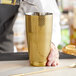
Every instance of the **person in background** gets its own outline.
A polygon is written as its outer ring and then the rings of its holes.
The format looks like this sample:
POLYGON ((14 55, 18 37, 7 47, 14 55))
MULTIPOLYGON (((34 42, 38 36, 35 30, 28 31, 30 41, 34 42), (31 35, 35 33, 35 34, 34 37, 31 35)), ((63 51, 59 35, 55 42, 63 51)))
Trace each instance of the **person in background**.
MULTIPOLYGON (((58 65, 59 61, 59 55, 58 51, 57 46, 59 43, 61 38, 60 37, 60 27, 59 23, 60 19, 59 15, 60 15, 57 5, 55 0, 47 0, 49 1, 45 0, 23 0, 25 1, 20 4, 20 9, 26 13, 27 12, 49 12, 53 13, 53 29, 52 38, 51 49, 49 55, 47 59, 47 61, 46 65, 49 66, 54 66, 58 65), (30 5, 28 5, 29 3, 33 4, 37 6, 37 8, 34 7, 30 5)), ((7 52, 13 52, 14 48, 13 50, 13 32, 12 30, 14 22, 18 13, 18 11, 19 5, 11 6, 13 5, 0 4, 0 53, 7 52)))
POLYGON ((15 51, 14 50, 13 45, 14 47, 13 40, 13 28, 12 30, 14 22, 18 13, 18 11, 19 5, 13 6, 12 5, 0 4, 0 53, 11 52, 15 51))

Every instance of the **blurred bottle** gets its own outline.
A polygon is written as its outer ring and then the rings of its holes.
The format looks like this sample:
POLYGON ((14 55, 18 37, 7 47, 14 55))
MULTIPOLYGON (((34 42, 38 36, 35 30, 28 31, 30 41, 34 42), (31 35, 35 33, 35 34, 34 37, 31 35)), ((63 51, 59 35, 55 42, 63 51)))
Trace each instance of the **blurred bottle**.
POLYGON ((73 7, 71 11, 69 13, 69 18, 70 30, 70 44, 76 45, 76 0, 73 0, 73 7))
POLYGON ((60 22, 61 28, 61 41, 58 47, 59 50, 63 49, 62 48, 70 43, 69 30, 69 25, 68 16, 68 12, 65 12, 61 14, 60 22))
POLYGON ((19 13, 17 17, 16 21, 13 28, 14 34, 14 43, 16 47, 18 52, 23 52, 27 51, 27 45, 25 33, 25 16, 20 13, 19 13))
POLYGON ((61 12, 66 11, 70 11, 68 10, 72 9, 73 1, 75 0, 69 0, 71 1, 67 0, 57 0, 58 5, 61 12))

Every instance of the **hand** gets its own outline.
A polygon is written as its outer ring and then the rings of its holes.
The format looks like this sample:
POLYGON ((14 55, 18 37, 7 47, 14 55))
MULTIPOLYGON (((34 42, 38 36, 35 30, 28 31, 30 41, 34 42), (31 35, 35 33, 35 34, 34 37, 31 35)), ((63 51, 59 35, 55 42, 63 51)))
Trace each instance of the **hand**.
POLYGON ((58 50, 52 42, 51 45, 51 51, 47 59, 47 64, 45 65, 50 66, 55 66, 59 64, 59 55, 58 50))

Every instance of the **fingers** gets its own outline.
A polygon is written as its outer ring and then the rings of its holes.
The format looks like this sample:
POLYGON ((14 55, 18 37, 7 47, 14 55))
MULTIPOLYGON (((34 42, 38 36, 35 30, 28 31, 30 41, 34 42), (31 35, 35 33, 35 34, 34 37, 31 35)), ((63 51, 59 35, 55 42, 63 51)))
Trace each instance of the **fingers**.
POLYGON ((52 62, 51 66, 57 66, 59 63, 59 59, 57 59, 59 58, 55 59, 53 63, 52 62))
POLYGON ((51 56, 48 58, 47 65, 47 66, 51 66, 54 60, 55 60, 53 56, 51 56))
POLYGON ((60 63, 58 61, 54 61, 51 65, 52 66, 56 66, 60 63))
POLYGON ((51 66, 52 62, 53 61, 48 61, 46 65, 47 66, 51 66))
POLYGON ((53 58, 55 59, 48 60, 46 65, 49 66, 57 66, 59 63, 59 59, 57 58, 53 58))
POLYGON ((59 59, 57 58, 51 60, 50 61, 49 59, 46 65, 49 66, 57 66, 59 63, 59 59))
POLYGON ((51 44, 51 52, 50 52, 47 60, 47 64, 45 65, 50 66, 57 66, 59 63, 59 56, 58 49, 54 46, 56 45, 51 44))

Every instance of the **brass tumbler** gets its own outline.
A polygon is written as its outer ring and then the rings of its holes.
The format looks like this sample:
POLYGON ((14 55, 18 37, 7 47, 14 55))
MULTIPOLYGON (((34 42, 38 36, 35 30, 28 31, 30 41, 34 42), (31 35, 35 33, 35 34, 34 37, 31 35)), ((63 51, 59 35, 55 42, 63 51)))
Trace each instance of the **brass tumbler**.
POLYGON ((53 14, 51 13, 45 13, 36 12, 32 13, 26 13, 25 18, 26 16, 26 29, 27 41, 29 54, 30 64, 33 66, 46 66, 47 58, 50 52, 51 44, 52 30, 53 16, 53 14))

